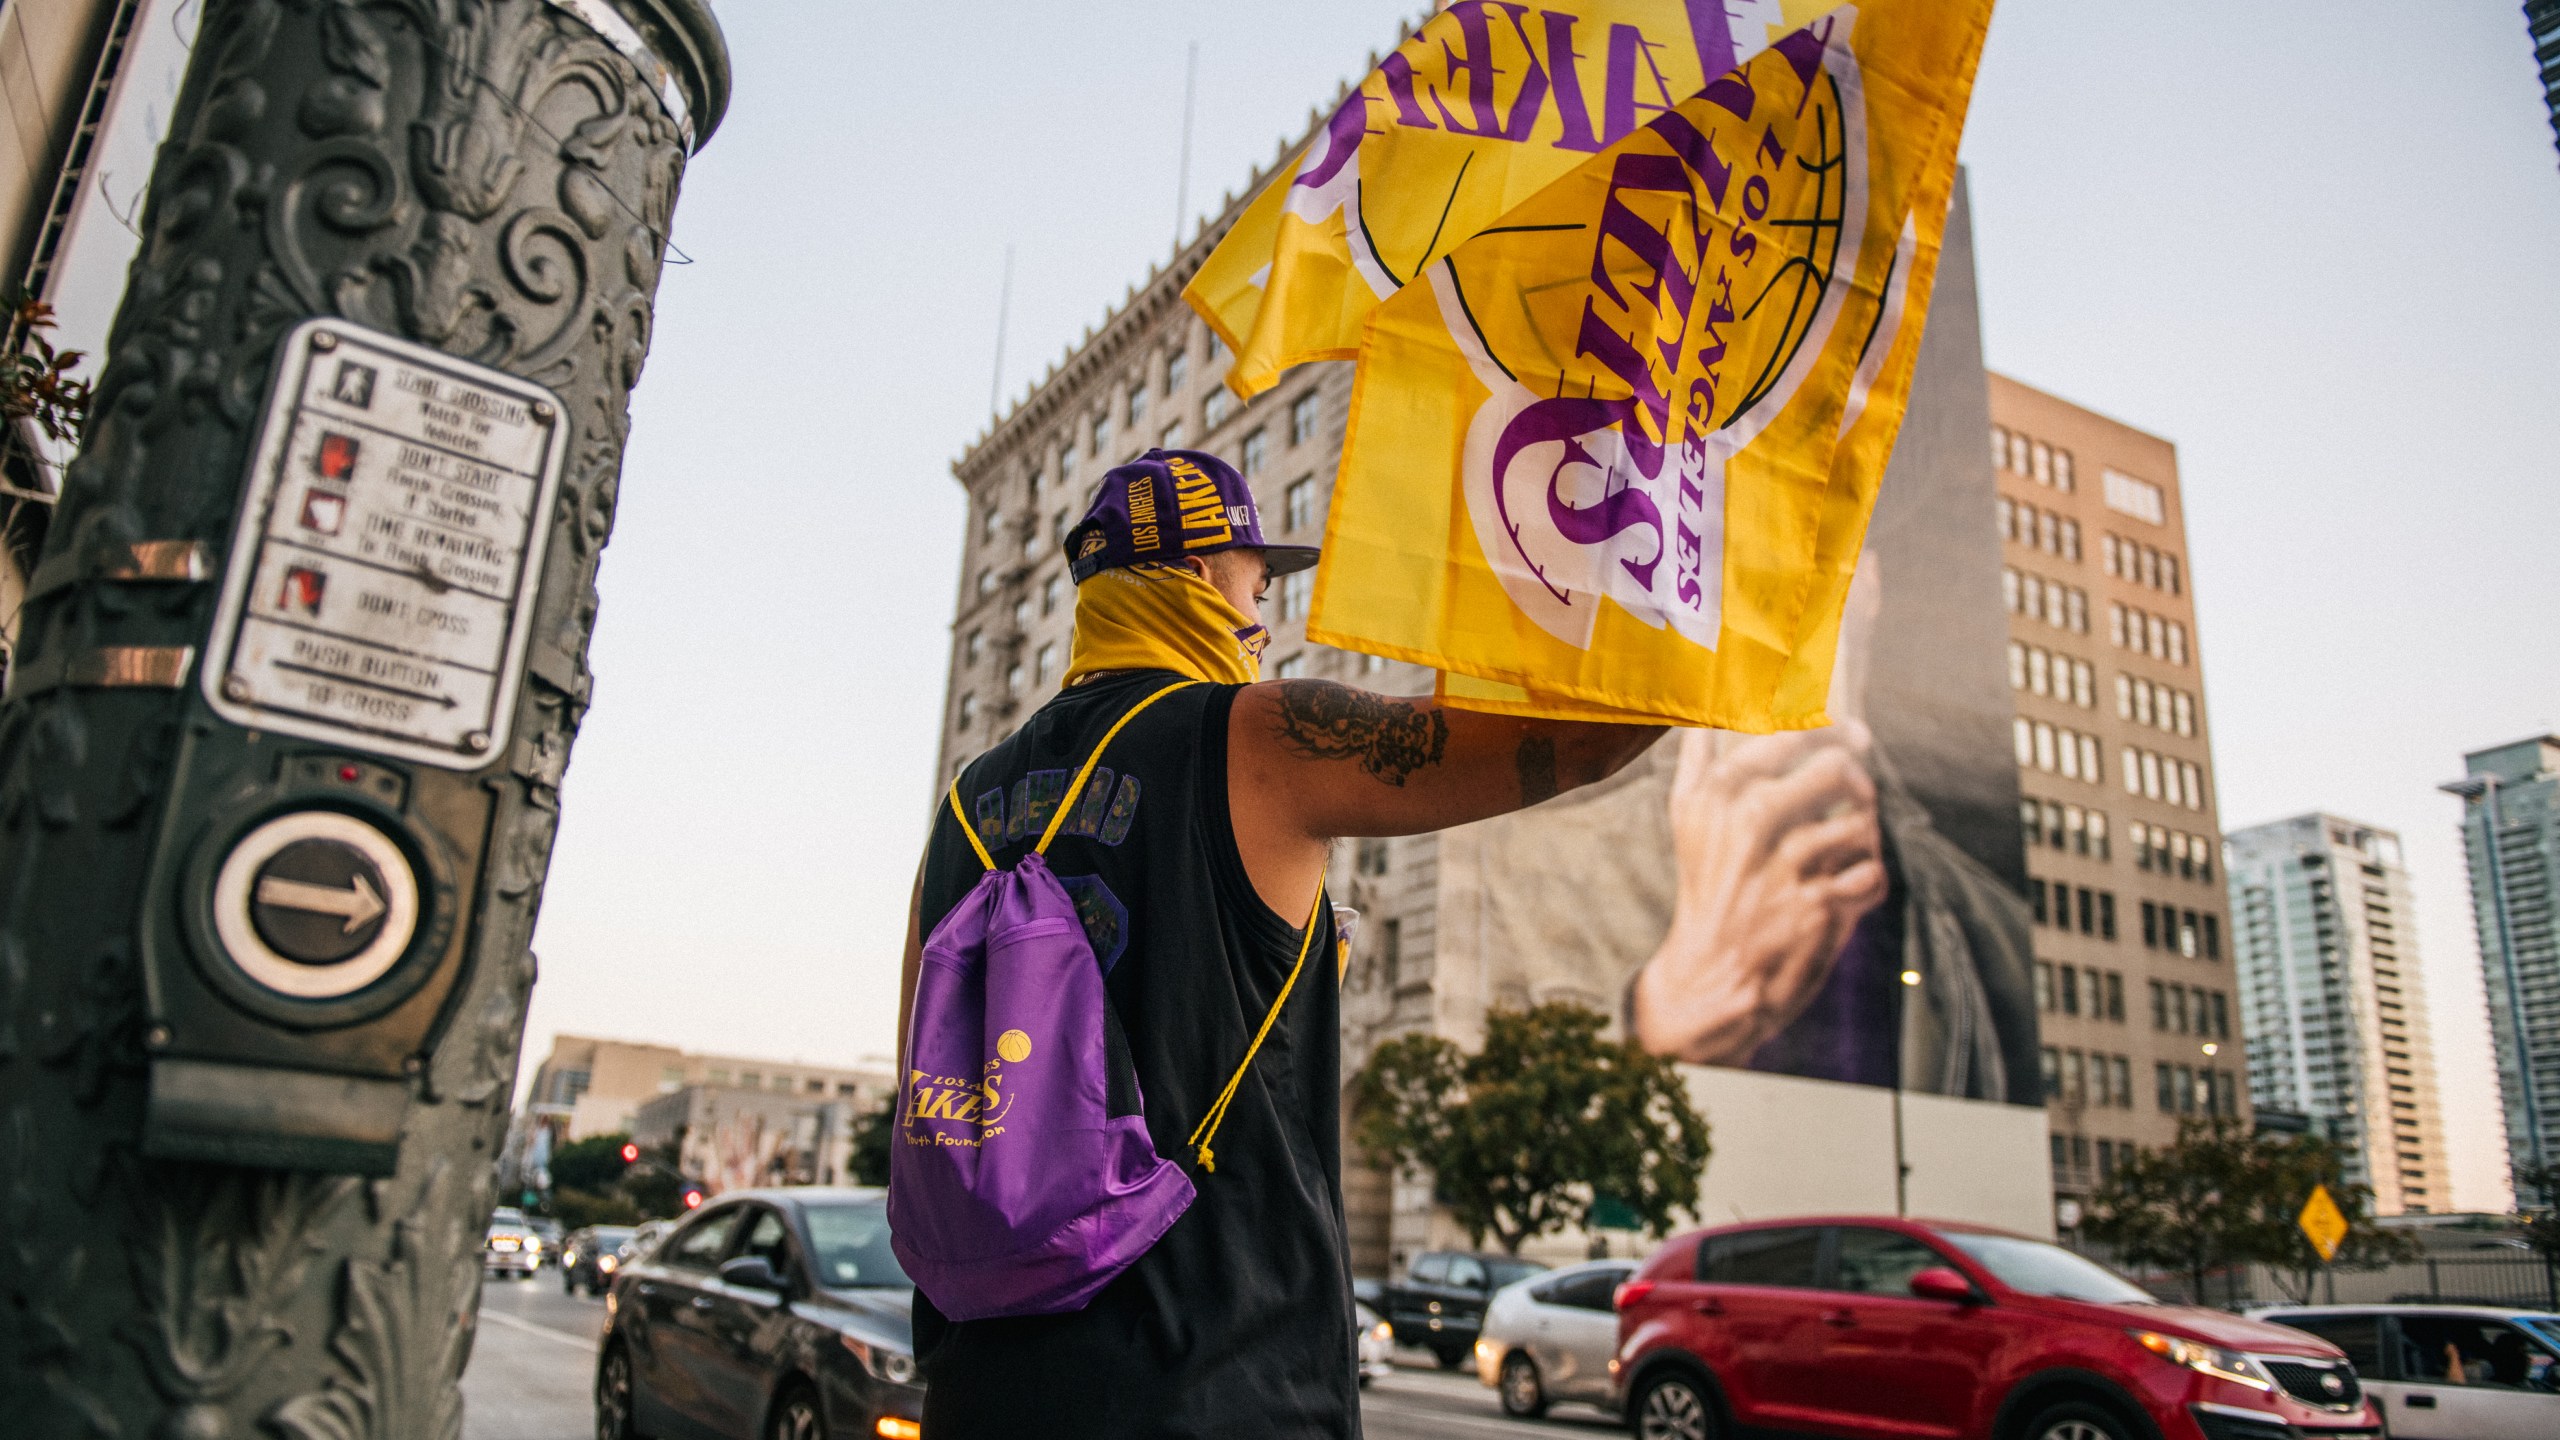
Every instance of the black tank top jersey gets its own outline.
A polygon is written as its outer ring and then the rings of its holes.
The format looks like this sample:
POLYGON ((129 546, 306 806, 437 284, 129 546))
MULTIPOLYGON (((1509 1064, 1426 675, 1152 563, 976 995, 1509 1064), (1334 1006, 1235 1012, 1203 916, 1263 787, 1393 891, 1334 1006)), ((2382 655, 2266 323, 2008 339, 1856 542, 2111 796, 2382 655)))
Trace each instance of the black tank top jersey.
MULTIPOLYGON (((1248 881, 1232 834, 1226 782, 1227 726, 1236 687, 1197 683, 1158 700, 1114 739, 1047 855, 1093 938, 1135 1084, 1114 1077, 1114 1111, 1140 1096, 1157 1153, 1182 1165, 1198 1191, 1193 1205, 1147 1254, 1078 1313, 952 1323, 918 1293, 914 1330, 927 1389, 923 1433, 941 1440, 1047 1437, 1357 1437, 1356 1341, 1340 1183, 1338 974, 1329 906, 1288 999, 1213 1138, 1214 1173, 1203 1173, 1187 1140, 1244 1056, 1300 953, 1304 915, 1276 916, 1248 881)), ((962 773, 960 801, 998 865, 1010 865, 1034 845, 1093 746, 1138 702, 1181 676, 1132 671, 1063 692, 962 773)), ((920 916, 927 935, 984 873, 945 797, 928 845, 920 916)))

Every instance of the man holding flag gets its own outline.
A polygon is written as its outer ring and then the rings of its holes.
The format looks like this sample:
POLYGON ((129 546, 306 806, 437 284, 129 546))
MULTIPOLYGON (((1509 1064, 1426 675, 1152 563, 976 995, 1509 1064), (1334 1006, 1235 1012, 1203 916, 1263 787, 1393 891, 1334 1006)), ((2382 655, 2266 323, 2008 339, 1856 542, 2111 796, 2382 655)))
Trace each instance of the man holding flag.
MULTIPOLYGON (((1821 726, 1843 600, 1906 395, 1989 0, 1559 0, 1549 6, 1457 0, 1384 60, 1209 258, 1185 294, 1237 353, 1229 385, 1249 397, 1301 360, 1358 356, 1360 367, 1309 638, 1441 671, 1439 697, 1397 700, 1323 682, 1257 683, 1262 585, 1312 558, 1266 547, 1241 476, 1204 452, 1156 451, 1110 473, 1067 547, 1079 582, 1074 650, 1063 692, 963 772, 929 843, 909 946, 909 993, 922 939, 1008 844, 1041 831, 1044 777, 1100 747, 1138 700, 1162 695, 1111 750, 1125 782, 1051 854, 1094 941, 1159 1154, 1197 1160, 1197 1200, 1152 1249, 1079 1311, 951 1323, 920 1295, 916 1325, 933 1435, 1357 1435, 1340 1171, 1337 973, 1304 957, 1333 951, 1321 886, 1331 839, 1435 830, 1529 806, 1619 769, 1672 724, 1764 731, 1821 726), (1225 531, 1194 545, 1158 518, 1197 510, 1225 531), (1216 1166, 1190 1119, 1219 1129, 1216 1166)), ((1773 774, 1736 802, 1772 812, 1786 865, 1823 877, 1835 930, 1882 895, 1870 786, 1837 748, 1818 769, 1773 774)))

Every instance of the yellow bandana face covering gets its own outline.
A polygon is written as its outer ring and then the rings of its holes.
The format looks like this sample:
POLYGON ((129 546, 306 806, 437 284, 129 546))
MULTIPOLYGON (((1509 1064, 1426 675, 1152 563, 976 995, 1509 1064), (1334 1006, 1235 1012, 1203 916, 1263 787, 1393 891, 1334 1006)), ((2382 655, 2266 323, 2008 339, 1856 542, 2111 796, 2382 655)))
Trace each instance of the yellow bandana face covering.
POLYGON ((1074 628, 1065 684, 1071 686, 1096 673, 1126 670, 1165 670, 1209 682, 1240 684, 1258 681, 1260 657, 1269 640, 1267 629, 1243 615, 1207 580, 1178 565, 1148 563, 1100 571, 1078 586, 1074 628))

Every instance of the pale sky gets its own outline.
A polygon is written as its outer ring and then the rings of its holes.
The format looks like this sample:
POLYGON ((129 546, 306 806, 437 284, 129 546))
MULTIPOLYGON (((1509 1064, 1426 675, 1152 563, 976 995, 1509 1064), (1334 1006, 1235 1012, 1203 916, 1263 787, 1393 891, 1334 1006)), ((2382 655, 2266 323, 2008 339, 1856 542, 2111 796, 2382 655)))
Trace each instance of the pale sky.
MULTIPOLYGON (((1017 248, 1003 387, 1014 399, 1173 248, 1187 45, 1200 45, 1190 211, 1209 211, 1420 8, 1368 0, 1303 0, 1286 8, 1148 3, 923 7, 831 0, 724 5, 737 82, 731 113, 687 179, 675 240, 694 263, 668 269, 602 587, 595 705, 577 749, 542 923, 525 1073, 561 1030, 819 1062, 852 1062, 890 1049, 905 903, 928 806, 965 509, 948 465, 985 426, 1005 247, 1017 248)), ((2223 820, 2234 827, 2317 808, 2400 831, 2414 871, 2461 1206, 2504 1206, 2503 1159, 2453 801, 2435 792, 2469 750, 2560 727, 2560 570, 2551 557, 2560 526, 2560 174, 2519 7, 2510 2, 2003 0, 1985 55, 1967 138, 1987 352, 1994 368, 2178 443, 2223 820)))

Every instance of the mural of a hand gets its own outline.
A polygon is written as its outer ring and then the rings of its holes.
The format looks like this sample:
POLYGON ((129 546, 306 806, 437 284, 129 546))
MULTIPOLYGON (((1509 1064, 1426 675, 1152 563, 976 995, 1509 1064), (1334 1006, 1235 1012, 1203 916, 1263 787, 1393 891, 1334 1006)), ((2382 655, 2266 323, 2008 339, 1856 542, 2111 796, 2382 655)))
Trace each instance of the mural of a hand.
POLYGON ((1631 1007, 1635 1038, 1649 1051, 1695 1064, 1738 1064, 1798 1016, 1819 991, 1854 927, 1887 893, 1874 786, 1863 763, 1871 739, 1863 725, 1852 721, 1831 728, 1735 740, 1698 730, 1685 733, 1669 803, 1679 892, 1671 926, 1635 982, 1631 1007))

